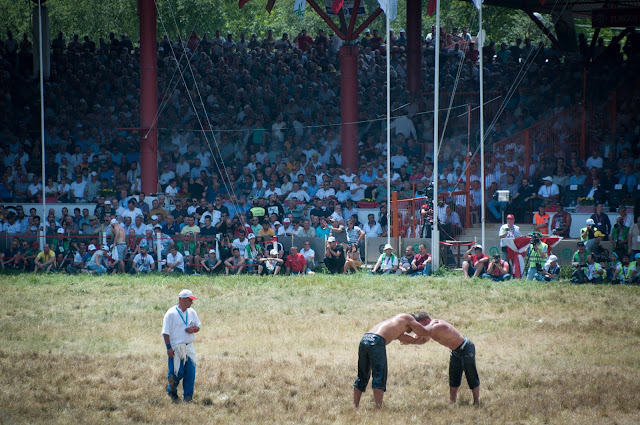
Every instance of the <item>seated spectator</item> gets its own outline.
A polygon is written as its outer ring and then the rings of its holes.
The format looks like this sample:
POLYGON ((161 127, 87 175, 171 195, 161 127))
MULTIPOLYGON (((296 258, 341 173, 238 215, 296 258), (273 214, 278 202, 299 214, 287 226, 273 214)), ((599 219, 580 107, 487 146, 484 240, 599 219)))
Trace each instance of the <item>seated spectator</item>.
POLYGON ((502 281, 510 280, 511 276, 509 273, 510 268, 509 263, 501 258, 499 254, 495 254, 492 259, 488 264, 486 268, 486 272, 481 275, 482 278, 490 279, 497 282, 502 281))
POLYGON ((315 251, 311 248, 311 244, 309 240, 304 240, 303 248, 299 251, 305 257, 307 268, 307 274, 312 274, 314 271, 316 266, 315 259, 315 251))
POLYGON ((618 208, 619 218, 622 218, 622 222, 624 226, 631 228, 633 225, 633 216, 627 213, 627 209, 626 206, 622 205, 618 208))
POLYGON ((418 250, 419 252, 414 257, 411 264, 411 270, 407 275, 414 276, 418 276, 423 275, 427 276, 431 275, 431 270, 432 258, 431 254, 426 252, 426 247, 424 244, 420 244, 418 250))
POLYGON ((145 245, 140 246, 140 251, 133 259, 132 266, 130 272, 133 274, 145 274, 150 272, 155 269, 155 262, 153 257, 148 254, 148 247, 149 246, 145 245))
POLYGON ((483 253, 483 249, 481 245, 477 244, 471 246, 471 248, 463 254, 463 260, 462 266, 463 274, 465 278, 482 276, 485 272, 489 261, 489 257, 483 253))
POLYGON ((346 273, 353 272, 357 272, 362 265, 361 257, 360 252, 358 245, 354 243, 350 245, 347 253, 345 262, 344 267, 344 272, 346 273))
POLYGON ((329 236, 326 245, 324 263, 328 270, 331 274, 342 273, 344 272, 345 257, 344 248, 339 244, 337 242, 333 236, 329 236))
POLYGON ((277 249, 271 249, 266 256, 259 259, 258 274, 261 275, 278 275, 285 260, 278 258, 279 252, 277 249))
POLYGON ((36 255, 36 257, 34 261, 35 265, 34 272, 44 271, 49 272, 55 270, 56 264, 56 256, 54 252, 50 248, 49 244, 45 243, 42 251, 36 255))
POLYGON ((306 264, 306 260, 303 254, 299 253, 296 246, 291 246, 289 255, 286 258, 284 263, 286 270, 286 274, 305 274, 307 268, 306 264))
POLYGON ((315 229, 312 227, 309 219, 305 219, 303 222, 303 226, 299 228, 296 234, 296 236, 305 238, 314 237, 316 236, 315 229))
POLYGON ((245 261, 244 256, 242 256, 238 247, 234 246, 232 248, 232 255, 224 261, 225 269, 225 275, 234 274, 239 275, 244 271, 245 267, 244 268, 245 261))
POLYGON ((534 187, 529 184, 529 180, 527 178, 523 178, 517 193, 511 198, 508 210, 513 212, 518 222, 523 222, 528 221, 528 216, 525 221, 525 214, 530 213, 533 207, 532 202, 536 199, 537 195, 534 187))
POLYGON ((545 205, 558 204, 559 198, 559 190, 557 185, 553 183, 553 180, 551 176, 547 176, 542 179, 544 184, 540 187, 538 191, 537 196, 545 205))
MULTIPOLYGON (((573 271, 571 282, 580 284, 585 283, 601 283, 605 272, 599 263, 595 262, 595 258, 593 254, 588 254, 586 258, 586 263, 579 263, 574 272, 573 271)), ((614 274, 614 280, 616 277, 614 274)))
POLYGON ((557 263, 557 256, 553 255, 550 255, 542 269, 538 272, 535 275, 536 280, 547 282, 559 280, 560 271, 561 271, 560 267, 557 263))
POLYGON ((166 259, 166 266, 162 269, 166 274, 170 273, 185 274, 185 265, 184 258, 183 254, 179 252, 175 243, 170 249, 166 259))
POLYGON ((379 223, 375 221, 375 214, 368 214, 367 219, 368 217, 368 222, 363 225, 362 229, 365 233, 365 237, 379 237, 383 234, 382 228, 379 223))
POLYGON ((223 262, 216 256, 216 252, 214 249, 210 249, 208 254, 205 258, 200 261, 201 268, 201 272, 203 271, 210 274, 216 274, 221 272, 223 268, 223 262))
POLYGON ((349 218, 347 221, 347 226, 346 231, 347 241, 348 245, 355 244, 361 245, 359 244, 365 239, 365 234, 363 230, 359 227, 355 225, 355 222, 353 218, 349 218))
POLYGON ((399 265, 397 273, 398 275, 405 274, 409 274, 412 270, 412 263, 415 256, 412 246, 407 246, 405 250, 405 255, 400 258, 399 265))
POLYGON ((394 273, 398 270, 399 264, 398 258, 393 253, 393 248, 390 244, 386 244, 383 249, 383 253, 379 257, 376 263, 371 271, 372 274, 389 274, 394 273))

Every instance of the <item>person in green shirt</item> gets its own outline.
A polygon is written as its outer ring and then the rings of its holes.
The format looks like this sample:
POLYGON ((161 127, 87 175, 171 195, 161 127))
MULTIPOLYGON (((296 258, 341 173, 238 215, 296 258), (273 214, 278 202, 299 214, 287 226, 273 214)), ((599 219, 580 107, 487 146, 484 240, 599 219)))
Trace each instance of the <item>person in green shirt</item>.
POLYGON ((534 238, 528 249, 528 255, 529 267, 527 271, 526 280, 535 280, 535 275, 538 271, 538 269, 542 269, 547 260, 548 254, 548 245, 540 240, 539 238, 534 238))
POLYGON ((624 225, 623 219, 622 217, 618 217, 615 224, 611 234, 611 238, 613 246, 613 250, 620 255, 624 253, 628 253, 628 236, 630 228, 624 225))

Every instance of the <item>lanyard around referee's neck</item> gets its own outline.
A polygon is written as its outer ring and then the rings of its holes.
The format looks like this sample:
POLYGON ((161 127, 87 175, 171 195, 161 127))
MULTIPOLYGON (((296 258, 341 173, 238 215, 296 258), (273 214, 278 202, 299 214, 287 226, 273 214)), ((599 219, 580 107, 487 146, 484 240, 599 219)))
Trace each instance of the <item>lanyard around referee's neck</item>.
POLYGON ((180 316, 180 317, 185 324, 185 326, 188 326, 188 308, 186 311, 185 317, 183 317, 177 305, 176 308, 176 309, 180 316))

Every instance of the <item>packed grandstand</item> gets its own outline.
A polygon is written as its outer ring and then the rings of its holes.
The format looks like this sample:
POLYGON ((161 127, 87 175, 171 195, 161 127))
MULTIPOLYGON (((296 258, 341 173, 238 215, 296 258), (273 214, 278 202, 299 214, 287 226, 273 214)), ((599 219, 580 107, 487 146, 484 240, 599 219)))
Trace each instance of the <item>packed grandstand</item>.
MULTIPOLYGON (((373 214, 372 221, 359 222, 357 208, 376 208, 387 201, 385 93, 386 73, 385 42, 391 42, 391 88, 393 103, 390 178, 400 200, 425 197, 433 180, 433 120, 432 107, 434 62, 433 33, 423 38, 421 73, 423 91, 416 96, 407 92, 404 30, 386 37, 368 29, 358 43, 359 169, 341 168, 340 121, 340 38, 318 35, 275 36, 270 30, 265 38, 191 34, 186 40, 164 38, 158 42, 158 189, 149 202, 141 191, 139 133, 130 129, 139 127, 139 50, 125 34, 95 41, 75 35, 68 42, 62 32, 52 41, 50 78, 45 82, 45 182, 41 181, 42 168, 39 123, 39 83, 32 75, 32 44, 26 35, 18 41, 11 33, 0 46, 0 136, 4 169, 0 183, 0 216, 5 245, 3 266, 33 270, 39 228, 44 228, 52 250, 69 265, 59 270, 74 271, 75 261, 64 252, 78 252, 82 263, 89 261, 88 246, 98 250, 111 242, 111 219, 117 220, 127 233, 127 259, 133 259, 145 245, 168 256, 174 246, 188 264, 202 265, 212 249, 222 261, 231 258, 238 239, 246 256, 283 255, 276 239, 282 234, 306 238, 348 235, 355 225, 369 237, 390 233, 385 212, 373 214), (49 204, 73 205, 75 209, 49 210, 44 218, 32 203, 41 203, 43 188, 49 204), (248 252, 250 234, 268 254, 248 252)), ((572 207, 584 198, 610 206, 637 202, 640 171, 640 88, 637 82, 640 48, 637 33, 631 32, 624 45, 597 43, 591 64, 587 41, 581 36, 579 52, 570 55, 526 38, 511 45, 490 43, 483 49, 485 89, 490 95, 486 178, 488 220, 501 222, 503 211, 514 214, 519 222, 529 222, 539 203, 572 207), (616 116, 606 132, 591 118, 581 152, 572 141, 579 135, 579 123, 561 114, 586 104, 611 105, 607 117, 616 116), (543 122, 550 122, 561 144, 535 138, 527 143, 546 147, 527 150, 523 144, 505 141, 543 122), (502 205, 493 196, 505 189, 518 201, 502 205), (619 93, 612 104, 611 93, 619 93)), ((465 28, 442 33, 441 88, 448 106, 440 113, 447 118, 439 161, 439 189, 448 207, 437 208, 436 215, 452 238, 468 225, 466 210, 479 211, 481 199, 477 131, 470 131, 465 113, 478 106, 459 93, 475 93, 478 86, 477 50, 465 28)), ((419 235, 412 226, 402 226, 403 236, 419 235)))

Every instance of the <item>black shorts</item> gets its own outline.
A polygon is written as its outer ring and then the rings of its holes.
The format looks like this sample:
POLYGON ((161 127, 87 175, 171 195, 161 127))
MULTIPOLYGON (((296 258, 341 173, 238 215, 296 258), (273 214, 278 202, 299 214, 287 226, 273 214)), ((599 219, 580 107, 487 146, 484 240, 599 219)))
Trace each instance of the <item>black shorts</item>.
POLYGON ((463 371, 470 389, 474 389, 480 385, 480 382, 476 367, 475 358, 475 346, 470 340, 465 337, 462 344, 455 350, 451 350, 450 358, 449 379, 450 387, 459 387, 461 384, 463 371))
POLYGON ((380 335, 368 333, 363 336, 359 346, 358 359, 358 375, 353 386, 365 393, 370 376, 373 375, 372 388, 386 390, 387 370, 386 341, 380 335))

